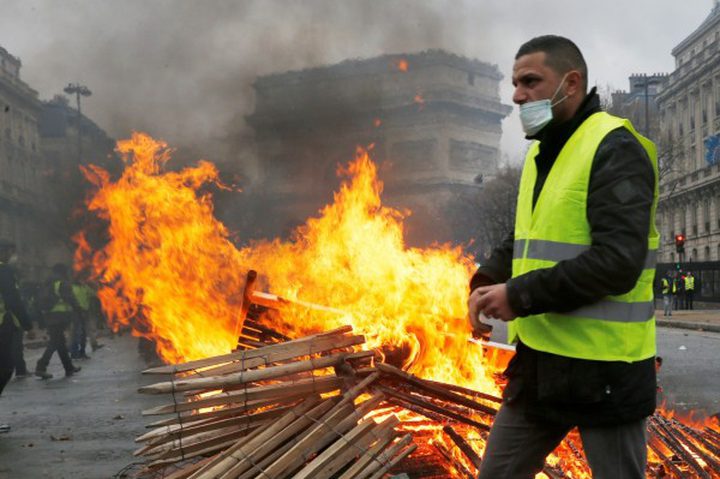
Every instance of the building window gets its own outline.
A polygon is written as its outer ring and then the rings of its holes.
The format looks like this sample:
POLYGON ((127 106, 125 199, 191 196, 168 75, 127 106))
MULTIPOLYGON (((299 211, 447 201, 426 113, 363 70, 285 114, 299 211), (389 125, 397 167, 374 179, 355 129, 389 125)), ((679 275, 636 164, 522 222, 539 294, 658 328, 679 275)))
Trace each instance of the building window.
POLYGON ((692 251, 691 261, 695 262, 696 260, 697 262, 698 254, 697 249, 695 248, 693 248, 692 251))
POLYGON ((708 246, 706 246, 705 249, 704 261, 709 261, 711 260, 710 255, 710 247, 708 246))
POLYGON ((710 230, 710 201, 706 199, 703 203, 703 214, 704 232, 709 234, 710 230))

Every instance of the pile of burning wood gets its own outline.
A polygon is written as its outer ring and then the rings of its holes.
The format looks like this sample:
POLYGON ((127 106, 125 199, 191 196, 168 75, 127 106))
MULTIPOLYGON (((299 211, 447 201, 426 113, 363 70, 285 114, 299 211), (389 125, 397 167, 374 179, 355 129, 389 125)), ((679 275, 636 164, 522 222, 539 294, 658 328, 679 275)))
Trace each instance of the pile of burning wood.
MULTIPOLYGON (((145 411, 146 415, 169 414, 173 417, 150 424, 153 430, 136 439, 145 445, 135 453, 148 458, 147 472, 162 471, 162 477, 195 478, 307 477, 380 478, 418 448, 412 442, 413 434, 403 432, 403 424, 395 413, 403 408, 429 418, 439 427, 452 421, 487 430, 489 425, 476 419, 477 414, 490 418, 496 411, 497 398, 474 392, 479 401, 452 390, 451 386, 419 379, 387 364, 374 364, 375 352, 358 350, 365 337, 353 334, 350 326, 319 334, 187 363, 148 369, 146 374, 170 374, 170 380, 141 388, 141 393, 172 394, 173 402, 145 411)), ((478 465, 477 453, 451 428, 447 430, 478 465)), ((464 467, 445 446, 438 444, 436 449, 447 456, 447 461, 464 467)), ((421 465, 425 470, 447 471, 425 461, 421 465)))
MULTIPOLYGON (((170 395, 171 401, 142 414, 171 416, 148 425, 154 429, 135 439, 143 445, 135 454, 147 458, 141 477, 174 479, 243 478, 380 478, 402 473, 411 478, 475 478, 481 467, 481 451, 501 399, 484 393, 449 384, 422 379, 380 361, 377 352, 362 349, 365 337, 353 334, 351 326, 292 340, 248 318, 240 334, 241 348, 229 354, 146 370, 146 374, 169 375, 169 380, 140 388, 143 393, 170 395)), ((696 428, 658 414, 649 419, 649 478, 720 478, 720 433, 711 427, 696 428)), ((542 470, 548 478, 590 477, 577 433, 568 436, 542 470)))

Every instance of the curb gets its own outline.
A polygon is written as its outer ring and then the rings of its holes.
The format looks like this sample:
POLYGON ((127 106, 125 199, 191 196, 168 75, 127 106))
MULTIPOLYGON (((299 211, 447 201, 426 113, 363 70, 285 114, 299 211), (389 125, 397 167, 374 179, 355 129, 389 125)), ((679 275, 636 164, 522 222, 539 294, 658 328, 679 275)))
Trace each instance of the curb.
POLYGON ((656 319, 657 326, 700 331, 706 331, 720 333, 720 324, 702 323, 684 321, 665 319, 656 319))

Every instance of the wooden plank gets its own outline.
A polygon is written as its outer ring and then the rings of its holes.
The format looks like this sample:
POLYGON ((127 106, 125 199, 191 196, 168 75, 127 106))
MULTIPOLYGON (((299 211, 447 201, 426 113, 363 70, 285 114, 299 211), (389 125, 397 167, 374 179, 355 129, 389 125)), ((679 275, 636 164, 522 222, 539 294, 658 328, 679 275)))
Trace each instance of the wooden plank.
MULTIPOLYGON (((408 433, 395 443, 389 448, 381 452, 363 469, 355 474, 351 479, 364 479, 380 470, 382 468, 389 464, 394 456, 400 452, 404 447, 411 443, 412 439, 412 435, 408 433)), ((344 479, 349 479, 343 476, 344 479)))
MULTIPOLYGON (((288 477, 295 471, 301 468, 307 459, 333 442, 340 436, 356 426, 358 421, 362 420, 364 416, 377 407, 384 399, 384 394, 375 394, 366 401, 356 407, 350 402, 344 402, 345 398, 332 410, 326 414, 318 424, 296 439, 296 447, 283 458, 283 463, 279 465, 273 464, 273 468, 267 470, 275 474, 276 479, 288 477)), ((356 395, 355 390, 350 395, 356 395)))
POLYGON ((448 425, 443 427, 443 431, 449 436, 465 456, 473 465, 478 471, 480 470, 482 461, 480 457, 461 435, 456 432, 451 426, 448 425))
POLYGON ((155 428, 165 426, 177 425, 200 421, 206 421, 224 417, 247 415, 250 412, 260 409, 276 408, 296 404, 300 398, 296 396, 294 397, 284 397, 265 400, 250 401, 233 407, 227 407, 227 406, 201 412, 197 411, 184 412, 165 419, 159 420, 146 425, 146 428, 155 428))
POLYGON ((297 373, 336 366, 346 359, 347 353, 337 353, 330 355, 282 365, 250 370, 244 370, 237 373, 219 376, 185 379, 181 379, 174 381, 164 382, 143 386, 138 389, 139 393, 161 394, 195 390, 216 389, 222 389, 232 386, 279 378, 297 373))
POLYGON ((370 479, 380 479, 393 467, 414 451, 419 447, 415 444, 409 445, 409 447, 402 451, 385 466, 383 467, 370 477, 370 479))
POLYGON ((337 402, 336 397, 315 405, 312 409, 304 408, 294 410, 292 416, 284 417, 282 423, 273 424, 267 431, 257 437, 252 441, 233 448, 223 459, 196 476, 191 479, 204 479, 219 478, 228 476, 235 477, 251 469, 256 464, 274 451, 286 441, 300 431, 305 429, 316 420, 321 417, 337 402))
POLYGON ((293 479, 329 479, 349 462, 366 451, 375 442, 382 439, 387 433, 392 433, 393 429, 400 421, 396 416, 391 415, 378 425, 371 419, 364 421, 373 423, 367 431, 363 433, 362 423, 345 436, 338 439, 302 469, 299 473, 295 475, 293 479))
MULTIPOLYGON (((386 432, 372 447, 364 452, 350 468, 345 471, 338 479, 351 479, 362 470, 383 450, 395 439, 395 431, 391 429, 386 432)), ((409 435, 407 437, 409 443, 409 435)))
POLYGON ((370 433, 378 425, 371 419, 362 421, 347 433, 337 439, 327 448, 301 469, 298 473, 293 476, 294 479, 307 479, 315 477, 319 470, 328 464, 334 456, 341 453, 363 436, 370 433))
POLYGON ((466 424, 473 426, 481 430, 490 431, 490 426, 446 409, 431 402, 413 395, 402 393, 386 386, 379 386, 378 389, 390 397, 399 399, 436 413, 466 424))
POLYGON ((237 338, 244 323, 252 302, 251 298, 257 278, 257 271, 250 269, 246 275, 246 280, 244 285, 241 305, 236 320, 234 335, 233 337, 237 338))
MULTIPOLYGON (((287 426, 296 420, 297 414, 302 414, 318 406, 320 399, 316 396, 305 401, 294 408, 272 424, 267 428, 256 434, 251 438, 245 441, 238 441, 230 448, 219 455, 212 461, 192 475, 190 479, 217 477, 234 464, 236 455, 241 454, 246 454, 246 451, 251 450, 257 445, 265 442, 287 426)), ((240 459, 245 456, 239 455, 240 459)), ((322 403, 328 402, 327 400, 322 403)))
POLYGON ((243 390, 220 394, 182 403, 173 403, 160 406, 143 411, 142 415, 170 414, 214 406, 235 404, 264 399, 265 400, 281 398, 295 398, 316 393, 327 393, 342 388, 344 380, 335 376, 304 379, 290 384, 274 384, 265 386, 249 388, 243 390))
POLYGON ((246 361, 250 359, 263 357, 294 349, 299 345, 306 347, 308 343, 324 338, 342 336, 352 331, 352 326, 343 326, 330 331, 323 332, 286 342, 269 345, 258 349, 238 351, 222 355, 187 362, 173 365, 169 365, 152 368, 143 371, 143 374, 174 374, 180 372, 192 370, 235 361, 246 361))
POLYGON ((493 416, 497 413, 497 409, 491 407, 472 400, 466 397, 452 392, 442 387, 427 382, 413 375, 385 363, 379 363, 376 367, 383 373, 396 377, 407 383, 420 389, 422 392, 442 400, 455 403, 493 416))
POLYGON ((160 431, 158 435, 152 438, 149 444, 153 446, 178 438, 191 436, 197 433, 215 430, 228 426, 235 425, 241 425, 249 428, 253 427, 259 422, 265 423, 268 419, 273 420, 287 412, 288 407, 268 410, 249 416, 222 418, 209 422, 203 421, 199 424, 182 425, 164 434, 160 431))

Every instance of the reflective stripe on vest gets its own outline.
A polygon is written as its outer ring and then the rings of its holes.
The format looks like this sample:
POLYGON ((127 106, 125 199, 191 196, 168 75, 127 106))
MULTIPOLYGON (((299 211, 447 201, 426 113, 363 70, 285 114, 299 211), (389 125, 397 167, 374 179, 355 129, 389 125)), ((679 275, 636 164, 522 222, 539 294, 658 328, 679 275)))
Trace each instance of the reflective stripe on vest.
POLYGON ((560 261, 573 259, 590 249, 592 241, 590 226, 587 220, 587 200, 590 172, 597 148, 608 133, 623 126, 636 137, 651 159, 655 177, 654 200, 649 214, 651 219, 648 235, 648 252, 644 261, 644 267, 634 287, 625 294, 606 297, 597 302, 566 313, 551 312, 514 319, 509 326, 509 340, 514 341, 519 339, 534 349, 574 358, 614 361, 636 361, 652 357, 655 353, 654 293, 653 288, 659 236, 654 223, 657 200, 657 159, 654 145, 636 132, 629 121, 602 112, 591 115, 574 133, 557 156, 533 209, 533 192, 537 178, 535 158, 540 148, 536 141, 527 153, 519 190, 516 215, 513 266, 513 278, 537 269, 552 267, 560 261))
MULTIPOLYGON (((526 254, 526 258, 557 262, 574 258, 586 251, 590 249, 590 245, 584 245, 536 239, 530 240, 515 240, 513 251, 514 251, 514 257, 521 257, 525 248, 526 243, 529 243, 526 254)), ((643 269, 655 268, 657 257, 657 249, 649 249, 646 256, 643 269)))
POLYGON ((58 300, 55 304, 50 311, 51 313, 66 312, 72 311, 72 307, 66 302, 62 298, 60 294, 60 287, 61 281, 58 280, 53 283, 54 292, 58 300))

